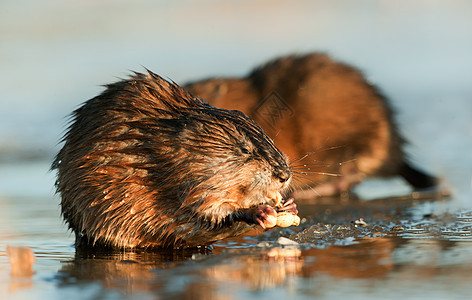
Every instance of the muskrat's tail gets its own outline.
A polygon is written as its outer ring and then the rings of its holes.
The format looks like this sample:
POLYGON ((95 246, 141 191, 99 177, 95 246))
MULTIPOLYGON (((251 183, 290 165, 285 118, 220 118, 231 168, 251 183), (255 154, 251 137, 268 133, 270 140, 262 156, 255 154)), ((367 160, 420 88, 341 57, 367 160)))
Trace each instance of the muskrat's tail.
POLYGON ((404 162, 400 168, 399 175, 403 177, 407 182, 417 189, 422 189, 431 188, 439 185, 439 179, 413 167, 410 163, 404 162))

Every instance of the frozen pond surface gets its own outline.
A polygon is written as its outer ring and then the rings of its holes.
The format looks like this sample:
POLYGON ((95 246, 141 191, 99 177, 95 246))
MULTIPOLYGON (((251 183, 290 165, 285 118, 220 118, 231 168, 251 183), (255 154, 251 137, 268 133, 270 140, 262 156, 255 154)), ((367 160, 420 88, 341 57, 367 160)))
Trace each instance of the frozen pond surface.
POLYGON ((452 299, 470 296, 472 275, 472 83, 470 78, 472 45, 472 3, 468 1, 266 1, 83 1, 71 3, 56 0, 40 1, 21 0, 0 2, 0 299, 103 299, 115 298, 152 299, 287 299, 339 298, 362 299, 452 299), (100 86, 125 76, 129 70, 142 71, 144 66, 179 83, 217 75, 242 76, 255 66, 278 55, 311 51, 324 51, 363 70, 368 78, 382 89, 398 112, 397 119, 402 131, 411 143, 407 150, 414 163, 443 178, 453 195, 447 199, 432 195, 419 198, 397 197, 411 192, 400 179, 365 182, 356 190, 363 201, 333 199, 298 205, 304 221, 299 227, 267 232, 261 235, 222 241, 205 253, 75 253, 72 236, 60 218, 59 201, 53 190, 54 174, 47 171, 66 123, 65 116, 80 104, 103 90, 100 86), (29 247, 35 254, 34 276, 25 278, 12 277, 6 246, 29 247), (299 242, 296 246, 279 245, 280 236, 299 242), (364 217, 367 227, 354 227, 351 222, 364 217))
POLYGON ((141 299, 168 298, 215 299, 284 299, 288 298, 308 299, 313 297, 331 299, 348 295, 352 299, 396 299, 406 297, 412 299, 453 299, 468 296, 470 292, 470 275, 472 271, 472 211, 448 212, 450 201, 445 199, 429 200, 405 198, 372 200, 368 203, 340 203, 334 198, 323 203, 299 205, 303 222, 298 228, 277 229, 255 236, 227 240, 217 243, 208 251, 125 252, 108 253, 75 251, 72 237, 67 234, 57 215, 57 198, 30 198, 2 199, 0 255, 0 291, 15 299, 48 299, 55 298, 92 299, 117 297, 131 297, 141 299), (34 275, 26 278, 10 277, 10 268, 6 254, 6 245, 30 247, 35 254, 34 275), (361 217, 368 224, 364 227, 357 227, 352 223, 361 217), (294 246, 290 240, 299 242, 294 246))

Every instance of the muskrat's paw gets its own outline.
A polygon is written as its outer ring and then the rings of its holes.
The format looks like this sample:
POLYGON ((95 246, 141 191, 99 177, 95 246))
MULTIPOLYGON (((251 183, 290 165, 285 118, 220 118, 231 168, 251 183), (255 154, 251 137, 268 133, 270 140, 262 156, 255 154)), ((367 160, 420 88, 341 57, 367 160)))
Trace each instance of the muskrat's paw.
POLYGON ((281 227, 298 226, 300 223, 300 219, 297 215, 298 211, 294 202, 294 199, 291 198, 285 202, 279 212, 276 212, 272 207, 265 204, 262 204, 258 206, 254 214, 255 219, 256 223, 265 229, 271 228, 277 226, 281 227))
POLYGON ((288 212, 294 215, 297 215, 298 213, 297 206, 295 203, 293 198, 291 198, 287 200, 283 203, 283 206, 278 210, 281 211, 288 212))
POLYGON ((266 202, 270 205, 274 207, 280 207, 282 204, 282 196, 279 191, 275 190, 271 191, 268 191, 266 196, 267 198, 266 202))
POLYGON ((297 207, 292 197, 284 202, 282 207, 279 210, 277 214, 277 218, 276 225, 280 227, 298 226, 300 222, 300 218, 297 216, 298 212, 297 207))
POLYGON ((260 225, 263 229, 275 227, 277 224, 277 213, 271 206, 264 204, 260 204, 257 208, 254 214, 254 218, 256 223, 260 225))

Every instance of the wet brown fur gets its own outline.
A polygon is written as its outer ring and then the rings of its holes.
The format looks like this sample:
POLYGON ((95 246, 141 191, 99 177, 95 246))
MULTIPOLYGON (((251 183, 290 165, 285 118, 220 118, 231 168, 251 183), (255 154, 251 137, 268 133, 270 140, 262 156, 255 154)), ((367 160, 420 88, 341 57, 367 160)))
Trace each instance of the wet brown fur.
POLYGON ((144 247, 183 247, 205 245, 226 237, 242 234, 254 226, 254 211, 257 205, 268 201, 265 197, 268 191, 284 189, 287 185, 292 174, 284 156, 257 124, 240 112, 214 108, 198 98, 192 96, 179 87, 150 72, 146 74, 137 73, 128 79, 109 85, 102 94, 86 102, 73 113, 70 127, 64 137, 64 144, 51 167, 57 170, 57 190, 61 197, 62 216, 76 235, 77 245, 93 245, 123 248, 144 247))
POLYGON ((331 195, 348 189, 366 177, 402 175, 411 185, 419 189, 436 185, 436 179, 412 167, 405 157, 403 150, 404 140, 399 133, 390 107, 387 100, 378 89, 365 80, 361 72, 350 66, 335 61, 325 54, 314 53, 305 55, 294 55, 276 59, 256 69, 244 78, 214 78, 192 83, 185 86, 191 93, 205 98, 211 105, 229 109, 237 109, 246 113, 263 127, 266 132, 276 140, 278 147, 286 153, 298 178, 294 178, 294 184, 298 184, 299 196, 331 195), (276 107, 270 97, 274 97, 286 105, 285 110, 276 107), (316 186, 314 194, 310 191, 316 186))

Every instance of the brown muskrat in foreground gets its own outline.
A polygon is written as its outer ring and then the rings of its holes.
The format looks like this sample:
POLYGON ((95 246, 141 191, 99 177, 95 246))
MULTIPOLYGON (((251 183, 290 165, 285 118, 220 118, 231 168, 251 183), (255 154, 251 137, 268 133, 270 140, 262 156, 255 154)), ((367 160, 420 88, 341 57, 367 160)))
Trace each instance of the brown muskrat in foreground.
POLYGON ((351 66, 334 61, 329 56, 322 54, 309 54, 300 56, 295 55, 279 58, 257 68, 245 78, 215 78, 192 83, 185 86, 192 94, 200 96, 214 106, 230 109, 237 109, 247 114, 263 127, 267 133, 274 138, 278 146, 290 159, 292 168, 295 173, 305 175, 297 178, 295 197, 312 197, 318 195, 331 195, 348 190, 366 177, 377 176, 386 177, 400 175, 415 188, 425 188, 437 185, 437 179, 418 170, 409 163, 402 148, 405 142, 399 133, 387 100, 378 89, 365 80, 362 74, 351 66))
POLYGON ((137 73, 130 78, 110 85, 102 94, 88 101, 73 113, 71 124, 63 139, 64 143, 51 168, 57 169, 57 190, 61 197, 62 215, 76 235, 76 245, 128 248, 139 247, 189 247, 205 245, 224 238, 242 234, 258 224, 264 227, 274 226, 273 220, 276 214, 276 209, 297 214, 296 206, 292 199, 283 202, 279 192, 287 188, 292 176, 292 172, 283 153, 276 148, 271 140, 257 124, 241 112, 215 108, 198 98, 192 96, 175 84, 173 84, 150 72, 146 75, 137 73))

